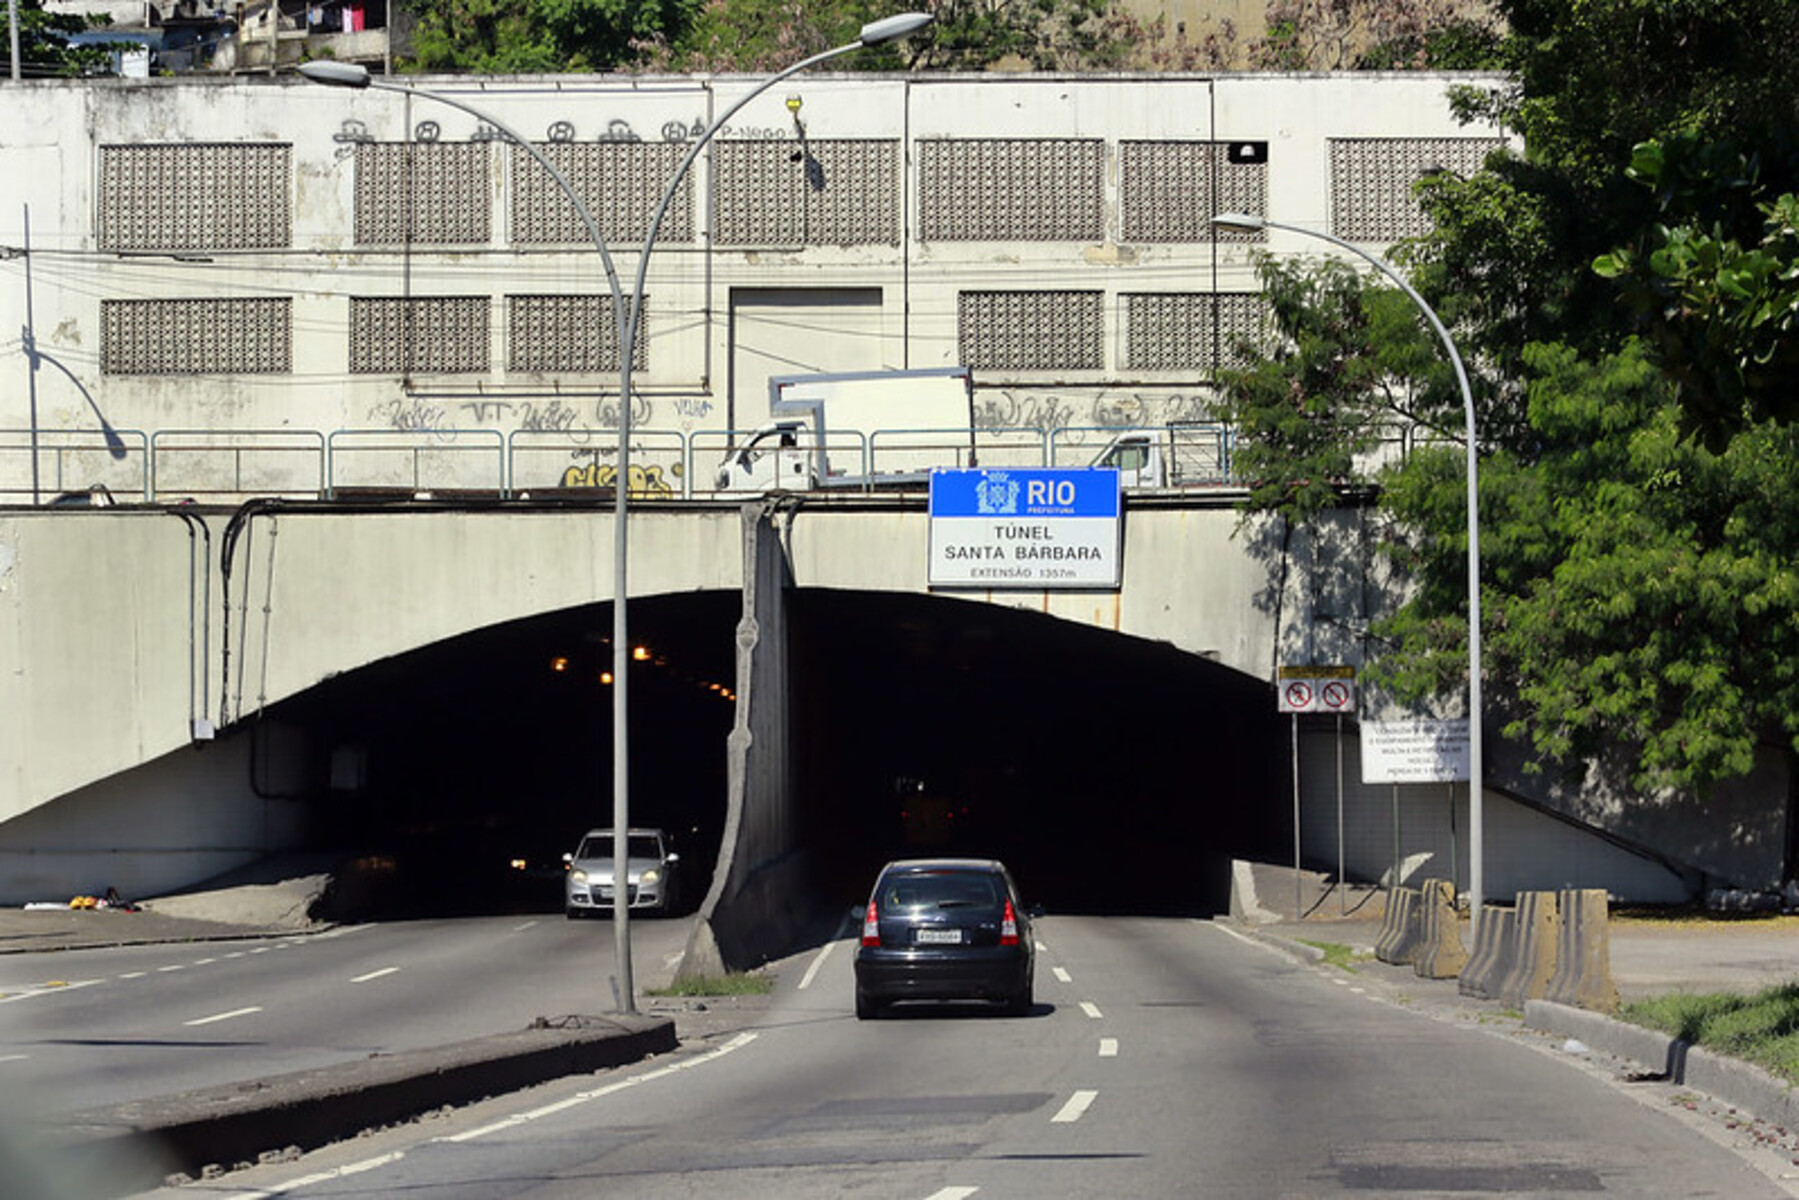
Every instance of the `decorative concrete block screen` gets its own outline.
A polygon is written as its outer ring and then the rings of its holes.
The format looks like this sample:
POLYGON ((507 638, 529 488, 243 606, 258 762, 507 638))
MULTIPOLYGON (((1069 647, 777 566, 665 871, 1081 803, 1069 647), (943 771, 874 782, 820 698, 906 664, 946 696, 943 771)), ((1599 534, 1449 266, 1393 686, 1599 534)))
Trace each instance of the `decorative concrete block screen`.
POLYGON ((292 245, 292 146, 280 143, 254 144, 185 143, 100 146, 97 189, 99 244, 103 250, 169 251, 284 248, 292 245))
POLYGON ((1125 368, 1133 370, 1210 370, 1244 365, 1249 359, 1244 344, 1258 342, 1267 328, 1268 306, 1258 293, 1127 293, 1122 295, 1125 331, 1125 368))
POLYGON ((1479 169, 1487 155, 1504 144, 1496 139, 1372 139, 1330 139, 1329 144, 1331 231, 1337 236, 1353 242, 1384 244, 1429 233, 1431 226, 1412 192, 1413 183, 1428 174, 1445 169, 1464 176, 1479 169))
POLYGON ((281 374, 292 372, 291 300, 287 298, 215 298, 203 299, 102 300, 101 305, 101 368, 104 374, 281 374))
POLYGON ((925 241, 1101 241, 1104 237, 1104 142, 1100 139, 934 139, 918 141, 920 238, 925 241))
POLYGON ((1127 242, 1195 243, 1215 241, 1241 242, 1266 240, 1263 231, 1219 230, 1209 220, 1217 212, 1267 213, 1268 168, 1266 151, 1256 152, 1255 144, 1194 141, 1122 141, 1119 145, 1122 212, 1122 239, 1127 242))
MULTIPOLYGON (((510 372, 609 373, 620 370, 618 333, 613 301, 611 295, 555 295, 511 295, 507 297, 509 345, 507 362, 510 372)), ((632 369, 647 370, 646 336, 647 316, 639 322, 632 369)))
POLYGON ((899 209, 900 190, 899 143, 893 140, 732 140, 712 144, 716 241, 726 245, 818 246, 897 245, 900 240, 899 209))
POLYGON ((490 298, 486 296, 449 296, 420 298, 351 297, 349 369, 353 373, 464 373, 488 371, 490 360, 490 298))
MULTIPOLYGON (((575 189, 592 214, 608 246, 641 247, 662 194, 687 148, 675 143, 597 142, 540 144, 538 148, 575 189)), ((516 145, 511 148, 511 238, 515 245, 592 245, 592 237, 565 192, 541 165, 516 145)), ((668 208, 658 235, 658 243, 690 243, 694 240, 692 173, 682 181, 668 208)))
POLYGON ((488 143, 406 143, 359 143, 355 149, 355 240, 358 245, 451 244, 484 244, 491 240, 492 181, 490 176, 492 157, 488 143))
POLYGON ((1037 371, 1096 370, 1104 367, 1103 294, 1098 291, 965 291, 958 294, 958 335, 961 363, 977 370, 1037 371))

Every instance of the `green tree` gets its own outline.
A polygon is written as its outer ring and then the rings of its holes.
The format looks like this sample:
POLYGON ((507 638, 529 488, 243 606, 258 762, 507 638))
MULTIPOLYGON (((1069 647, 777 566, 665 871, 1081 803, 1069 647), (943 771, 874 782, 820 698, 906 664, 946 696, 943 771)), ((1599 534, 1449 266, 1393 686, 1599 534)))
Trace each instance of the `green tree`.
MULTIPOLYGON (((1497 156, 1471 179, 1439 174, 1419 184, 1434 232, 1396 251, 1475 367, 1481 467, 1482 592, 1489 704, 1507 734, 1534 747, 1545 762, 1625 761, 1637 786, 1696 796, 1751 769, 1759 749, 1799 750, 1799 338, 1799 158, 1796 154, 1799 6, 1746 0, 1501 0, 1512 83, 1458 97, 1465 112, 1504 120, 1524 136, 1524 154, 1497 156)), ((1407 602, 1375 624, 1375 682, 1402 697, 1455 694, 1466 672, 1466 495, 1461 451, 1424 447, 1380 479, 1387 552, 1414 584, 1407 602)), ((1253 421, 1285 384, 1325 395, 1307 440, 1354 442, 1385 393, 1313 377, 1298 344, 1226 382, 1237 418, 1253 421)), ((1416 362, 1387 357, 1394 331, 1338 319, 1346 339, 1331 361, 1380 364, 1445 415, 1416 362)), ((1263 433, 1263 472, 1301 480, 1316 469, 1317 452, 1263 433)), ((1305 302, 1347 309, 1367 298, 1322 291, 1305 302)), ((1280 491, 1257 489, 1251 502, 1272 509, 1289 502, 1280 491)), ((1284 327, 1306 329, 1317 317, 1283 317, 1284 327)))
MULTIPOLYGON (((1460 99, 1467 111, 1504 119, 1525 136, 1525 155, 1498 157, 1476 178, 1437 177, 1420 185, 1436 231, 1404 251, 1420 288, 1455 326, 1492 382, 1481 391, 1483 586, 1488 664, 1508 732, 1555 761, 1622 750, 1638 785, 1698 793, 1749 770, 1758 746, 1799 747, 1792 682, 1799 619, 1799 445, 1794 436, 1799 359, 1792 337, 1799 265, 1792 145, 1799 69, 1789 49, 1799 28, 1799 6, 1740 0, 1599 0, 1581 5, 1504 0, 1511 85, 1460 99)), ((1376 630, 1390 642, 1382 670, 1417 695, 1452 680, 1466 645, 1460 462, 1422 453, 1388 479, 1382 501, 1401 535, 1391 547, 1421 585, 1411 601, 1376 630)))
POLYGON ((610 70, 635 62, 645 45, 682 36, 695 17, 701 0, 411 0, 415 21, 412 57, 402 65, 406 70, 481 73, 543 73, 610 70))
MULTIPOLYGON (((110 63, 110 49, 101 45, 71 46, 70 36, 93 29, 99 22, 77 13, 46 11, 42 0, 18 0, 19 75, 24 78, 77 76, 104 72, 110 63)), ((12 65, 10 36, 5 43, 0 43, 0 70, 10 77, 12 65)))
POLYGON ((1409 299, 1396 290, 1368 286, 1354 269, 1338 260, 1282 260, 1262 254, 1256 267, 1273 321, 1265 355, 1248 367, 1220 372, 1221 413, 1241 439, 1233 457, 1233 471, 1249 482, 1248 511, 1277 513, 1298 525, 1339 502, 1341 489, 1367 482, 1356 464, 1401 429, 1439 425, 1446 388, 1455 399, 1455 425, 1461 426, 1459 391, 1409 299))

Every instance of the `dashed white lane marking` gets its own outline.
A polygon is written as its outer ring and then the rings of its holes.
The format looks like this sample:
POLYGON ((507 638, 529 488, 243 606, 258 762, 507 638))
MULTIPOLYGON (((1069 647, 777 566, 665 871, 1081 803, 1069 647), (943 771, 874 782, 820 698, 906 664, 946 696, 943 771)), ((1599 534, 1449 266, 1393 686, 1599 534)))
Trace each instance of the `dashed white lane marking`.
POLYGON ((23 1061, 28 1060, 30 1056, 26 1054, 12 1054, 0 1056, 0 1063, 18 1061, 23 1061))
POLYGON ((123 980, 131 980, 145 977, 150 973, 146 971, 135 971, 122 974, 117 978, 123 980))
POLYGON ((1065 968, 1058 966, 1051 969, 1057 980, 1065 984, 1072 982, 1072 978, 1065 968))
POLYGON ((168 973, 183 970, 185 964, 174 964, 161 967, 157 969, 157 973, 168 973))
POLYGON ((1071 1123, 1079 1120, 1097 1096, 1097 1090, 1077 1090, 1056 1114, 1052 1119, 1052 1123, 1071 1123))
POLYGON ((965 1200, 979 1191, 978 1187, 968 1187, 952 1186, 943 1188, 927 1197, 926 1200, 965 1200))
POLYGON ((1116 1038, 1100 1038, 1098 1053, 1100 1057, 1116 1057, 1118 1053, 1118 1042, 1116 1038))
POLYGON ((358 984, 374 980, 397 972, 400 968, 394 967, 386 967, 350 979, 351 983, 358 984))
POLYGON ((254 1014, 262 1011, 261 1006, 250 1006, 184 1022, 185 1027, 200 1026, 254 1014))
POLYGON ((509 1117, 495 1123, 457 1134, 431 1139, 438 1142, 461 1143, 519 1126, 581 1105, 638 1085, 710 1063, 753 1042, 758 1035, 754 1033, 742 1033, 711 1052, 692 1059, 684 1060, 592 1090, 583 1092, 559 1101, 509 1117))
POLYGON ((826 943, 814 958, 797 986, 800 991, 808 988, 816 977, 823 964, 837 944, 834 940, 826 943))
POLYGON ((1082 1001, 1078 1004, 1088 1018, 1096 1020, 1101 1019, 1103 1015, 1096 1005, 1089 1001, 1082 1001))

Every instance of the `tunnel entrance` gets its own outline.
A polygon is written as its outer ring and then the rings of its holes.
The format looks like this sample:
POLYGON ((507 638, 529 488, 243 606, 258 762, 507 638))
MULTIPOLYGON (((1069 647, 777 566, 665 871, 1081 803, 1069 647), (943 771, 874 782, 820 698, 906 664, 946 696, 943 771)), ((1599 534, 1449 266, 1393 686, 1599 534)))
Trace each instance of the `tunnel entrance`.
MULTIPOLYGON (((859 903, 881 862, 931 853, 990 855, 1006 860, 1029 895, 1057 911, 1207 914, 1226 908, 1231 857, 1278 857, 1290 836, 1285 735, 1266 684, 1173 648, 995 605, 938 597, 798 589, 790 595, 790 731, 803 845, 816 869, 822 908, 859 903)), ((271 709, 253 773, 265 796, 294 785, 278 728, 304 728, 319 840, 373 866, 371 917, 561 909, 561 858, 588 829, 611 825, 611 606, 592 605, 479 631, 349 672, 271 709)), ((735 716, 737 592, 634 599, 631 638, 646 653, 631 666, 632 823, 668 830, 683 856, 685 910, 697 906, 710 882, 725 818, 727 739, 735 716)))
MULTIPOLYGON (((356 864, 362 914, 387 917, 514 911, 560 912, 563 904, 563 854, 573 851, 584 832, 612 824, 612 606, 603 604, 543 615, 475 632, 351 671, 270 709, 271 724, 304 728, 317 840, 356 864)), ((734 717, 734 632, 742 600, 733 592, 645 598, 631 602, 629 638, 644 651, 630 665, 632 825, 664 829, 682 856, 682 912, 696 907, 709 885, 724 820, 726 741, 734 717)), ((254 756, 260 793, 287 786, 280 736, 271 732, 254 756)))
POLYGON ((941 597, 799 590, 790 597, 794 747, 810 845, 835 901, 859 902, 882 861, 939 853, 995 856, 1008 862, 1026 894, 1057 912, 1210 914, 1228 909, 1230 858, 1278 856, 1290 833, 1286 741, 1268 684, 1167 646, 1004 607, 941 597))

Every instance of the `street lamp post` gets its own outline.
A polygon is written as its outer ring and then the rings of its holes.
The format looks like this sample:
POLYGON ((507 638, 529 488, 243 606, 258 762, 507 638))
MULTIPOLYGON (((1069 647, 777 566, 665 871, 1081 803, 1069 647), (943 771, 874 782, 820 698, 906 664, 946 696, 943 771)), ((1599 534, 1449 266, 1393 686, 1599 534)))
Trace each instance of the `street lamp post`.
POLYGON ((538 148, 495 118, 456 98, 370 76, 364 67, 326 61, 302 64, 298 71, 314 81, 354 87, 373 87, 435 100, 474 115, 526 152, 546 170, 575 207, 602 260, 614 302, 620 362, 618 434, 614 486, 613 693, 613 904, 618 1008, 622 1014, 635 1013, 628 902, 629 766, 628 680, 631 654, 628 642, 627 533, 633 361, 650 258, 663 219, 683 179, 705 145, 751 100, 792 75, 843 54, 906 37, 933 21, 929 13, 903 13, 863 25, 856 40, 810 56, 761 81, 718 115, 690 146, 665 187, 640 250, 632 293, 627 304, 600 227, 577 189, 538 148))
POLYGON ((1467 526, 1467 585, 1469 634, 1468 699, 1470 771, 1469 799, 1470 817, 1470 918, 1477 926, 1483 899, 1483 755, 1481 683, 1481 628, 1476 423, 1472 393, 1463 360, 1445 325, 1427 302, 1389 263, 1355 244, 1319 230, 1274 221, 1260 216, 1228 212, 1211 217, 1215 226, 1244 230, 1275 229, 1319 239, 1366 260, 1401 289, 1416 305, 1440 339, 1453 366, 1464 406, 1467 526))

